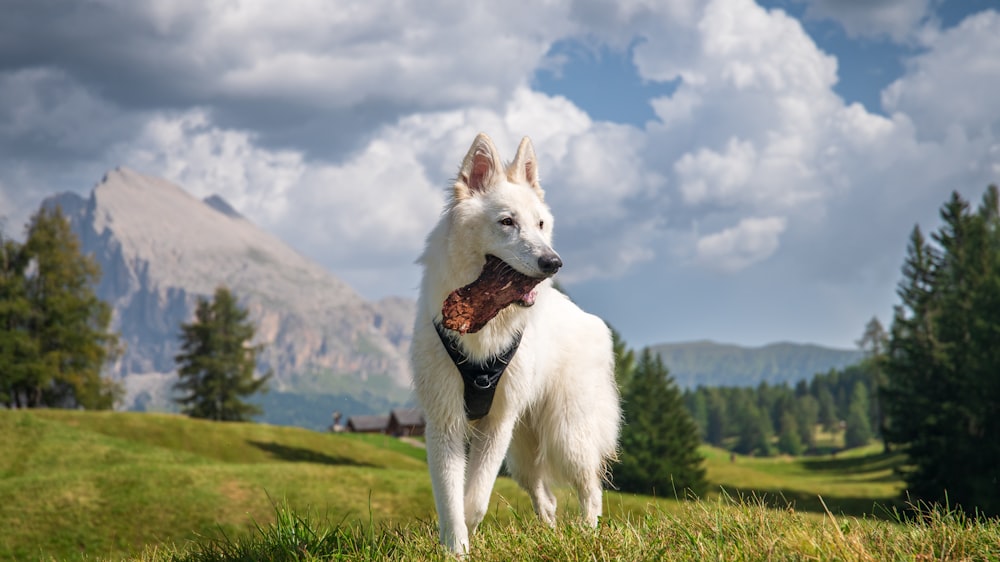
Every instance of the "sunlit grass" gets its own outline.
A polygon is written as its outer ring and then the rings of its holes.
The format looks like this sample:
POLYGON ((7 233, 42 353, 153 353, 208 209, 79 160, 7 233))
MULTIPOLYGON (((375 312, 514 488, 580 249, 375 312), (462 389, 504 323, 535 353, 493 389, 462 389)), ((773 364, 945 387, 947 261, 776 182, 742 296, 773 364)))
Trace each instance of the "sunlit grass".
MULTIPOLYGON (((906 524, 826 515, 822 518, 806 517, 791 510, 775 510, 754 499, 736 500, 723 494, 719 499, 681 503, 669 512, 651 506, 643 513, 603 519, 597 529, 587 529, 570 520, 561 521, 553 530, 527 516, 515 514, 501 521, 488 518, 472 540, 472 561, 542 560, 652 561, 667 560, 988 560, 1000 557, 1000 524, 996 521, 974 521, 954 512, 925 509, 916 522, 906 524)), ((437 543, 436 531, 431 521, 413 521, 402 524, 380 525, 362 522, 329 522, 277 506, 274 522, 237 539, 207 539, 185 550, 148 550, 137 559, 147 562, 196 562, 360 560, 446 560, 450 558, 437 543)))
MULTIPOLYGON (((202 422, 175 415, 46 411, 0 411, 0 540, 0 559, 118 559, 138 556, 143 560, 340 559, 435 559, 443 556, 437 545, 432 495, 422 448, 384 436, 338 435, 267 425, 202 422)), ((678 501, 671 489, 654 498, 607 491, 602 524, 596 532, 579 528, 574 493, 559 489, 560 517, 555 531, 536 523, 528 497, 508 478, 498 478, 488 517, 474 541, 474 560, 546 559, 553 560, 746 559, 786 558, 801 559, 919 559, 929 553, 974 560, 997 535, 996 523, 967 522, 958 515, 933 511, 918 525, 902 525, 897 519, 899 481, 891 471, 899 460, 875 447, 816 458, 732 458, 723 450, 703 447, 711 491, 701 502, 678 501)))

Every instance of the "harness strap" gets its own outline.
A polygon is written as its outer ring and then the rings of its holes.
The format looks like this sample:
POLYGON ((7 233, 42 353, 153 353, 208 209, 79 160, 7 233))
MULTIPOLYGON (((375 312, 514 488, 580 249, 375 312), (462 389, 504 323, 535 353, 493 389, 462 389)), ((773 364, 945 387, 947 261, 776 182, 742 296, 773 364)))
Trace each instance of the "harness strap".
POLYGON ((463 379, 465 408, 467 419, 478 420, 489 413, 497 386, 502 375, 515 354, 521 341, 522 333, 518 332, 509 348, 500 353, 481 362, 472 361, 462 350, 458 339, 437 322, 433 323, 444 347, 463 379))

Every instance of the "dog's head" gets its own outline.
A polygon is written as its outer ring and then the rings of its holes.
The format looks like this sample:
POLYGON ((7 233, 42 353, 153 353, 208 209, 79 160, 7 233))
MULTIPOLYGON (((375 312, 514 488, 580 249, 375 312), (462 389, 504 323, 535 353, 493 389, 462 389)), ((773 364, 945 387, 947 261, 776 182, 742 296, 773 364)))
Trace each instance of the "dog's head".
POLYGON ((544 200, 544 194, 539 182, 537 161, 531 141, 526 137, 521 141, 514 160, 504 168, 493 141, 481 132, 475 139, 465 157, 453 187, 452 211, 461 228, 461 237, 472 237, 466 247, 500 259, 522 274, 536 278, 552 277, 562 265, 562 260, 551 246, 553 217, 544 200))

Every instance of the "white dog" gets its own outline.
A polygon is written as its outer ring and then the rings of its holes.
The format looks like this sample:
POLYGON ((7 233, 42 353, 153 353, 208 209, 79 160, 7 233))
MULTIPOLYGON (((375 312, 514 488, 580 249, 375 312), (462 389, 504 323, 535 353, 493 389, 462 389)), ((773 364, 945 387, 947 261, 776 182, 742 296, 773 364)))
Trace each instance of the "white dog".
POLYGON ((551 277, 563 264, 551 246, 552 218, 539 183, 537 162, 530 139, 523 138, 513 162, 504 168, 491 138, 479 133, 465 157, 442 218, 430 234, 420 262, 424 267, 412 348, 415 393, 425 413, 428 462, 439 521, 440 541, 455 553, 468 553, 470 536, 486 514, 493 486, 505 456, 510 475, 526 490, 540 519, 552 526, 555 522, 556 501, 551 485, 562 481, 576 488, 584 522, 595 527, 602 510, 602 484, 616 451, 621 419, 619 397, 613 373, 613 352, 609 330, 601 319, 584 312, 551 285, 551 277), (544 280, 474 333, 461 334, 441 327, 442 305, 450 293, 478 279, 487 256, 495 256, 522 274, 544 280), (457 366, 487 369, 493 378, 469 380, 457 366))

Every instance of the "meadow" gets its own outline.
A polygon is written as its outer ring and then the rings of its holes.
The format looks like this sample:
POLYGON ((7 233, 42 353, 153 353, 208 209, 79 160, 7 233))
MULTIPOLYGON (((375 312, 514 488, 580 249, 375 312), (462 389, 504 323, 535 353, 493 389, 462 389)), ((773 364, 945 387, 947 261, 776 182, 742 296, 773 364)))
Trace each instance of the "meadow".
MULTIPOLYGON (((319 433, 291 427, 198 421, 174 415, 48 410, 0 411, 0 560, 217 560, 438 559, 431 490, 422 448, 387 436, 319 433)), ((700 501, 678 501, 673 490, 651 497, 606 492, 604 517, 597 531, 581 529, 574 523, 575 501, 566 490, 559 495, 563 513, 555 531, 535 523, 527 496, 505 477, 498 480, 490 513, 474 541, 474 560, 826 559, 1000 559, 1000 522, 970 520, 952 512, 927 510, 910 522, 897 499, 902 486, 892 469, 901 460, 875 445, 830 457, 753 459, 710 448, 703 448, 712 492, 700 501)))

